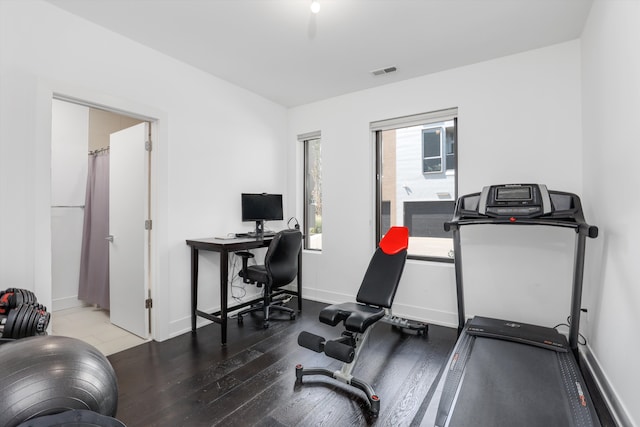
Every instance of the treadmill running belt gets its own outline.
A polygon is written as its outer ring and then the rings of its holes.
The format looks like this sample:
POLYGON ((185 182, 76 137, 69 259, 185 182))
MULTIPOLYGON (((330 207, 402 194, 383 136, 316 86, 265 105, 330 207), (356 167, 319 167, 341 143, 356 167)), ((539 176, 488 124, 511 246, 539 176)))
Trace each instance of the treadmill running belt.
POLYGON ((570 405, 571 390, 567 390, 557 352, 507 341, 480 337, 476 337, 471 354, 467 362, 459 392, 454 403, 454 409, 447 425, 453 427, 459 426, 490 427, 554 427, 589 426, 593 425, 588 409, 576 402, 570 405), (581 408, 580 414, 575 413, 577 405, 581 408))

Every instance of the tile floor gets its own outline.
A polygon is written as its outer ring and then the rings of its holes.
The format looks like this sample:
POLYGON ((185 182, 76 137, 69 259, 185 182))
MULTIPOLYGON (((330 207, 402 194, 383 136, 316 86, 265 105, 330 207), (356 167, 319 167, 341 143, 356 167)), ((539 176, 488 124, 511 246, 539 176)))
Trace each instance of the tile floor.
POLYGON ((106 356, 138 345, 147 341, 120 328, 110 323, 109 316, 109 312, 95 307, 89 306, 60 310, 52 313, 52 335, 68 336, 80 339, 94 346, 102 352, 106 356))

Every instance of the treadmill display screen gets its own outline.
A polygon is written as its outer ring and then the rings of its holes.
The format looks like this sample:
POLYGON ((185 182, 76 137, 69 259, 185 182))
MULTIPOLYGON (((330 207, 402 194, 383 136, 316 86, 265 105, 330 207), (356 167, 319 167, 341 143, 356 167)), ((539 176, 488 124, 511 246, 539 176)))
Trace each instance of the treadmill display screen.
POLYGON ((507 219, 511 221, 515 218, 531 218, 552 213, 553 208, 545 185, 537 184, 507 184, 501 185, 485 186, 479 196, 477 211, 478 214, 507 219))
POLYGON ((531 187, 527 186, 515 186, 513 187, 507 186, 503 187, 497 187, 495 197, 496 201, 504 201, 527 200, 532 200, 532 191, 531 187))

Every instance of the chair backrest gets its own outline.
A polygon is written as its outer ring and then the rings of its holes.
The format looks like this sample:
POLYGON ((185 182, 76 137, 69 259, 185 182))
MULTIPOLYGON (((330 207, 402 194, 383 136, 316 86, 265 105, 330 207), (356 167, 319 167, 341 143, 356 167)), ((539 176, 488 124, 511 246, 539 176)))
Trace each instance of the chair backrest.
POLYGON ((286 285, 292 282, 298 273, 298 256, 301 248, 302 240, 302 235, 300 230, 284 230, 277 233, 274 237, 267 250, 265 257, 265 267, 270 280, 270 287, 278 287, 286 285))
POLYGON ((405 227, 391 227, 389 231, 384 236, 372 257, 356 298, 358 302, 379 307, 390 308, 393 302, 397 288, 399 284, 406 260, 408 244, 408 229, 405 227))

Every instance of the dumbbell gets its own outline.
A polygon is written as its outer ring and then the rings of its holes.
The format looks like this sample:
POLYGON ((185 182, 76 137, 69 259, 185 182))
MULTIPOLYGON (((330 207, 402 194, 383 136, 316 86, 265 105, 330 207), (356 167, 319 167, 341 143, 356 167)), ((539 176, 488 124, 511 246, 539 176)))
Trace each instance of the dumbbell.
POLYGON ((48 326, 50 319, 50 315, 41 304, 21 304, 16 307, 9 310, 8 315, 0 317, 0 338, 18 339, 36 335, 44 334, 48 326))
POLYGON ((13 288, 9 288, 4 291, 0 291, 0 315, 7 315, 10 310, 21 304, 33 305, 37 305, 37 299, 34 293, 25 289, 13 288))

